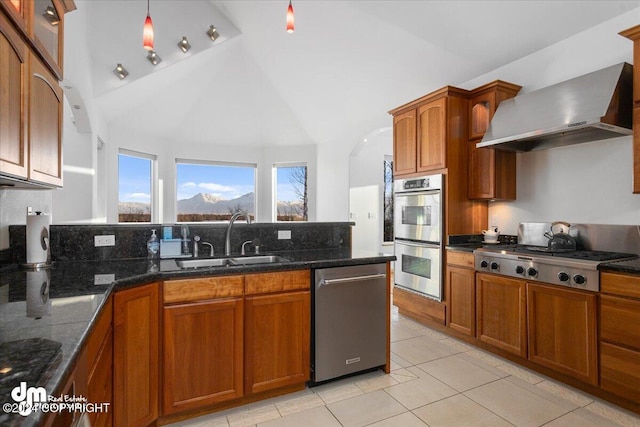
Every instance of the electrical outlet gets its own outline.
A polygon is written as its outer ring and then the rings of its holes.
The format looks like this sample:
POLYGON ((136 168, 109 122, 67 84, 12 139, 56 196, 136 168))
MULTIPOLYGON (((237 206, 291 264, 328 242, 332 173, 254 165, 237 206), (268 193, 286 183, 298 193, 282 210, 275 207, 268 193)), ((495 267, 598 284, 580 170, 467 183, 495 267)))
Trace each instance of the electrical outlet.
POLYGON ((115 246, 115 235, 95 235, 94 238, 94 246, 97 247, 111 246, 115 246))
POLYGON ((278 230, 278 238, 279 240, 286 239, 291 239, 291 230, 278 230))
POLYGON ((95 275, 94 276, 94 285, 106 285, 110 284, 115 281, 115 274, 97 274, 95 275))

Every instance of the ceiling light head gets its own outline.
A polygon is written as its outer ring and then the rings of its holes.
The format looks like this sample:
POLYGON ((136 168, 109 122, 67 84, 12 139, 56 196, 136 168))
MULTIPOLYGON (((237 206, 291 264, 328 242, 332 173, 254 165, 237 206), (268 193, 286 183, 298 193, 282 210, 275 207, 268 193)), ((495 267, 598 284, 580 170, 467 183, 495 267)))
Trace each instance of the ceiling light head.
POLYGON ((183 36, 181 41, 177 44, 180 49, 185 53, 192 47, 188 41, 186 36, 183 36))
POLYGON ((214 25, 210 25, 210 26, 206 33, 212 41, 215 41, 219 36, 219 34, 215 26, 214 25))
POLYGON ((287 10, 286 21, 286 30, 289 34, 294 32, 294 11, 292 5, 291 0, 290 0, 289 5, 287 10))
POLYGON ((48 23, 53 26, 55 26, 59 24, 60 20, 58 15, 54 7, 50 5, 48 5, 45 10, 43 14, 43 16, 48 23))
POLYGON ((147 58, 154 66, 161 62, 162 61, 158 54, 154 50, 150 50, 148 53, 147 58))
POLYGON ((113 71, 116 76, 118 76, 118 78, 122 80, 126 78, 127 77, 129 73, 128 72, 123 66, 122 64, 118 63, 116 67, 113 71))

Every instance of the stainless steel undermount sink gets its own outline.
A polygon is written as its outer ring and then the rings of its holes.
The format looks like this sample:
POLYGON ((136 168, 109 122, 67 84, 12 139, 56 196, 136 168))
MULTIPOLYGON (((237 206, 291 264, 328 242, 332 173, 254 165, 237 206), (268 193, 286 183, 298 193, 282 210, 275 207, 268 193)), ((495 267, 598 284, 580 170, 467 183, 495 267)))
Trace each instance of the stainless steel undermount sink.
POLYGON ((177 266, 183 269, 192 268, 222 267, 227 266, 231 264, 229 259, 225 258, 217 258, 213 259, 198 259, 180 260, 176 260, 177 266))
POLYGON ((263 255, 259 256, 236 257, 228 259, 235 264, 245 265, 260 264, 266 264, 286 262, 290 260, 281 256, 273 255, 263 255))
POLYGON ((261 255, 259 256, 244 256, 240 257, 218 258, 198 259, 180 260, 176 260, 177 266, 182 269, 197 268, 201 268, 222 267, 240 265, 271 264, 290 261, 289 259, 275 255, 261 255))

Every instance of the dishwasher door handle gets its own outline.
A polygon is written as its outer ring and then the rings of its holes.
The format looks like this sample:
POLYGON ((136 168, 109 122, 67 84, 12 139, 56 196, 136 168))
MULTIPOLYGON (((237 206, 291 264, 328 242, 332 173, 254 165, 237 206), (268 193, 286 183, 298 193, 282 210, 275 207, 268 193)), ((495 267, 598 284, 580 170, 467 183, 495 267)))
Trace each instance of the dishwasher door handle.
POLYGON ((378 273, 380 274, 367 275, 350 277, 334 279, 321 279, 319 285, 319 286, 323 286, 335 284, 339 284, 353 282, 358 281, 378 279, 385 278, 387 277, 385 273, 378 273))

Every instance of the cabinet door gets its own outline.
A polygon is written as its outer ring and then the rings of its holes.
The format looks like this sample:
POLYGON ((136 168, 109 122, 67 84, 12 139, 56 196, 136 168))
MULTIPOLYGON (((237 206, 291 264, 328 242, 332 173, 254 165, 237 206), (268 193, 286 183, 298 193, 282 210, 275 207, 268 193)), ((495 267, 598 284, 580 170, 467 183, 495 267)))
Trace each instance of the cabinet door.
POLYGON ((245 388, 247 393, 256 393, 285 386, 305 383, 310 377, 310 291, 295 292, 251 297, 246 297, 245 354, 245 388))
POLYGON ((526 282, 521 280, 513 279, 485 274, 477 274, 476 278, 477 294, 477 337, 482 341, 522 357, 527 358, 526 302, 526 282))
POLYGON ((469 138, 470 140, 482 138, 487 130, 496 107, 496 96, 494 91, 484 93, 472 98, 470 104, 469 138))
POLYGON ((440 98, 418 108, 417 113, 417 171, 420 172, 440 169, 445 167, 446 149, 446 140, 447 136, 446 129, 446 98, 440 98))
POLYGON ((24 179, 28 177, 27 164, 26 113, 27 90, 28 86, 27 52, 26 45, 4 15, 0 12, 0 146, 0 172, 24 179))
POLYGON ((0 4, 0 10, 3 10, 7 14, 11 16, 12 20, 24 35, 28 34, 27 27, 27 21, 31 14, 30 9, 32 6, 32 2, 25 0, 3 0, 0 4))
POLYGON ((54 186, 62 186, 62 107, 63 93, 57 81, 49 71, 35 55, 30 55, 31 71, 29 129, 29 179, 54 186))
POLYGON ((40 55, 45 59, 46 63, 53 72, 58 80, 62 80, 63 54, 64 14, 65 11, 61 0, 34 0, 31 5, 33 8, 33 38, 35 47, 40 55))
POLYGON ((394 175, 410 174, 416 172, 416 111, 412 110, 394 117, 394 150, 393 148, 394 159, 393 163, 394 175))
POLYGON ((159 342, 159 283, 151 284, 117 292, 114 297, 114 375, 113 390, 114 412, 114 426, 147 426, 158 418, 159 342))
POLYGON ((527 293, 529 359, 534 362, 589 383, 598 385, 597 365, 596 294, 563 289, 553 287, 537 285, 529 283, 527 293))
POLYGON ((447 265, 446 276, 447 292, 446 296, 447 304, 447 326, 469 336, 475 336, 476 328, 476 319, 475 315, 476 303, 475 278, 475 271, 471 269, 447 265))
POLYGON ((600 342, 600 365, 601 387, 616 394, 638 403, 640 402, 640 368, 640 352, 612 344, 600 342))
POLYGON ((230 298, 198 303, 184 304, 164 307, 163 358, 163 414, 170 414, 181 410, 201 407, 241 397, 243 393, 242 377, 243 373, 243 298, 230 298))

